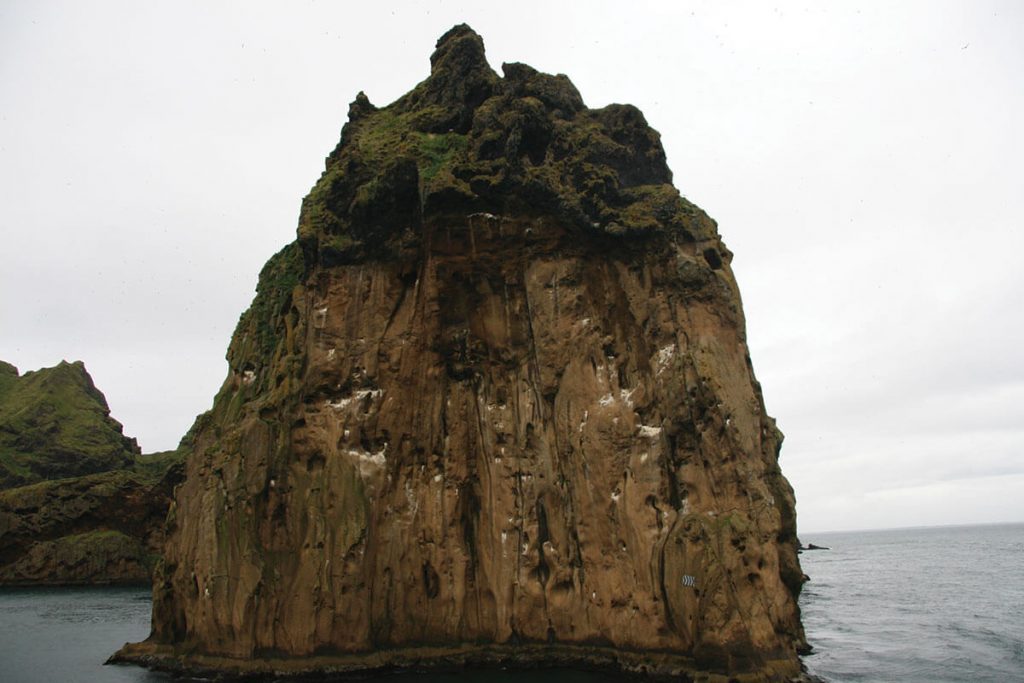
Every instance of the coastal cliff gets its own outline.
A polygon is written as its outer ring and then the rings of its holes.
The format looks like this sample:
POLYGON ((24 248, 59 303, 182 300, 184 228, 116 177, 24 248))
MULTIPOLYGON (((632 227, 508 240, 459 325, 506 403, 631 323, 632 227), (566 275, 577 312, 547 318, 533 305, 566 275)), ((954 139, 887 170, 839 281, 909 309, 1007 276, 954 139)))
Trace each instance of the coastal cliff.
POLYGON ((800 673, 798 653, 806 646, 796 601, 801 587, 793 493, 777 464, 782 436, 767 413, 749 358, 739 294, 716 223, 674 189, 658 133, 628 104, 589 110, 568 77, 543 74, 523 64, 504 64, 502 78, 490 70, 479 35, 460 25, 439 39, 428 78, 391 105, 378 109, 360 92, 324 173, 302 204, 296 238, 263 267, 252 306, 241 318, 228 351, 230 372, 211 409, 194 427, 194 446, 168 518, 168 537, 154 587, 153 632, 147 642, 126 646, 115 658, 169 668, 249 672, 349 671, 471 663, 523 665, 571 663, 686 677, 726 674, 749 680, 785 680, 800 673))
POLYGON ((0 361, 0 586, 135 583, 148 582, 164 542, 164 521, 175 485, 180 481, 182 452, 141 455, 135 439, 124 436, 121 424, 112 418, 106 400, 80 360, 19 375, 15 367, 0 361))

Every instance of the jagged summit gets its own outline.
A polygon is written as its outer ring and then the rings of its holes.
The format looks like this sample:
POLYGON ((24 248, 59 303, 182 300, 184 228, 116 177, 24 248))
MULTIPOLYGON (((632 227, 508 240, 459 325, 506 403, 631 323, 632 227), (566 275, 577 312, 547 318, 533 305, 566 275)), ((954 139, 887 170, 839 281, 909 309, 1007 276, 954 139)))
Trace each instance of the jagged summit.
MULTIPOLYGON (((482 39, 466 25, 459 25, 442 36, 431 59, 431 74, 411 91, 386 107, 378 108, 361 92, 352 103, 339 145, 328 158, 324 173, 305 201, 299 223, 299 238, 307 263, 339 264, 370 258, 393 258, 431 234, 430 224, 473 213, 532 215, 556 219, 583 240, 602 235, 627 235, 638 240, 674 236, 691 242, 718 241, 713 221, 674 189, 660 138, 636 107, 616 104, 592 111, 567 76, 545 74, 519 62, 502 64, 503 78, 494 73, 485 59, 482 39)), ((730 258, 723 248, 716 260, 730 258)))
POLYGON ((46 480, 100 472, 128 466, 140 451, 135 439, 124 436, 121 424, 112 418, 105 397, 98 389, 81 361, 62 361, 54 367, 19 374, 14 366, 0 361, 0 490, 46 480))
POLYGON ((394 106, 401 111, 422 110, 432 106, 443 107, 444 113, 429 124, 430 132, 448 132, 465 133, 471 123, 474 110, 498 88, 498 78, 487 62, 482 38, 466 25, 462 24, 451 29, 438 40, 436 48, 430 59, 431 75, 409 93, 397 101, 394 106))
POLYGON ((177 668, 221 668, 238 673, 342 671, 475 664, 510 666, 580 664, 696 679, 784 680, 799 673, 798 649, 805 646, 796 599, 803 579, 796 552, 794 499, 777 461, 782 436, 767 413, 751 369, 738 290, 714 222, 673 188, 659 136, 634 106, 589 109, 569 79, 510 62, 499 77, 485 62, 481 37, 460 25, 439 39, 428 77, 390 105, 377 108, 360 93, 322 176, 302 203, 297 235, 261 272, 255 300, 240 320, 228 351, 229 373, 209 412, 193 427, 186 480, 178 489, 162 573, 155 582, 153 636, 122 655, 177 668))
POLYGON ((486 59, 483 39, 471 28, 466 23, 455 26, 440 37, 430 58, 432 78, 442 75, 470 77, 479 71, 487 71, 493 74, 486 59))

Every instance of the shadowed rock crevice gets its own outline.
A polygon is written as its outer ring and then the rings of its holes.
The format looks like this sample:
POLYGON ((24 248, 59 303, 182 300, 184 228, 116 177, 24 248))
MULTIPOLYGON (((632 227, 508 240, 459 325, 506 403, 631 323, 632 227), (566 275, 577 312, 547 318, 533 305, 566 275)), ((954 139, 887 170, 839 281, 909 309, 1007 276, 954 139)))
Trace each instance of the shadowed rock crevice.
POLYGON ((127 659, 249 671, 353 670, 466 662, 526 665, 567 662, 669 675, 744 675, 749 680, 783 680, 800 672, 796 651, 805 645, 799 618, 794 502, 777 462, 780 439, 750 368, 738 291, 715 223, 674 189, 658 135, 634 106, 588 109, 567 77, 542 74, 523 64, 504 64, 501 78, 487 65, 480 36, 460 25, 438 40, 429 77, 391 105, 378 108, 360 93, 323 175, 302 203, 296 239, 264 267, 253 304, 240 320, 228 352, 230 374, 196 433, 163 571, 155 586, 153 637, 122 652, 127 659))

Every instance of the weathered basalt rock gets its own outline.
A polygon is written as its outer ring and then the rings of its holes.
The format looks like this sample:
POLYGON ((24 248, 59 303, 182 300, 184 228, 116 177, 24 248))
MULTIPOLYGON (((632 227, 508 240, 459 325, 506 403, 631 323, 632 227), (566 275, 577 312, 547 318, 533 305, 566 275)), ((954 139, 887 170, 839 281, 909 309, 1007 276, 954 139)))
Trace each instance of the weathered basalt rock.
POLYGON ((119 657, 159 665, 251 671, 352 670, 458 662, 581 663, 668 674, 724 673, 752 680, 780 680, 799 673, 797 653, 805 645, 796 599, 801 587, 792 492, 777 464, 782 436, 767 413, 748 356, 739 294, 714 222, 674 190, 658 135, 634 106, 588 109, 569 79, 507 63, 503 78, 490 71, 479 35, 460 25, 439 39, 430 76, 397 102, 379 109, 360 93, 322 177, 303 202, 296 240, 269 261, 229 347, 229 375, 210 412, 195 425, 195 447, 172 509, 164 567, 154 586, 153 634, 146 643, 126 647, 119 657))

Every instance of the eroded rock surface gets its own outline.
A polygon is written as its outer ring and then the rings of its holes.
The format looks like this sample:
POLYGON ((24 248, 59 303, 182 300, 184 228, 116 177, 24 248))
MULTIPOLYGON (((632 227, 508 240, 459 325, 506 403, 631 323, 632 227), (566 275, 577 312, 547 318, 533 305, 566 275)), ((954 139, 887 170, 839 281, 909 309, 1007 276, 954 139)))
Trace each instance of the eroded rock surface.
POLYGON ((462 25, 439 39, 429 78, 387 108, 377 108, 360 93, 324 174, 303 203, 297 240, 271 259, 261 274, 256 298, 239 323, 228 353, 231 371, 213 406, 195 427, 195 448, 172 510, 164 567, 154 586, 153 634, 148 642, 124 649, 122 658, 170 666, 261 670, 346 670, 457 661, 581 662, 663 673, 719 672, 775 680, 797 675, 804 641, 796 599, 801 586, 792 491, 777 465, 781 435, 767 413, 748 356, 739 294, 715 223, 674 190, 658 135, 633 106, 588 109, 568 79, 507 63, 500 78, 485 61, 480 37, 462 25))

